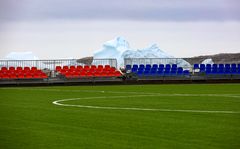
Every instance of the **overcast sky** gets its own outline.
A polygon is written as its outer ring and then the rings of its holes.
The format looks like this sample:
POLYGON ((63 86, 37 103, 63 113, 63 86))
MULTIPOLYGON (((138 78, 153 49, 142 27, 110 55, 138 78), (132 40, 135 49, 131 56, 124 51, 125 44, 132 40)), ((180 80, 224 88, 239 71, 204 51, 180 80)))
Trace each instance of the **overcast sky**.
POLYGON ((28 51, 32 51, 41 58, 63 58, 72 57, 77 58, 85 56, 91 56, 95 50, 100 49, 103 42, 110 40, 118 36, 124 36, 130 42, 130 46, 134 49, 143 48, 152 43, 157 43, 162 50, 177 57, 181 57, 228 52, 240 52, 240 0, 141 0, 123 0, 119 1, 113 0, 0 0, 0 58, 4 58, 9 53, 15 51, 21 52, 28 51))

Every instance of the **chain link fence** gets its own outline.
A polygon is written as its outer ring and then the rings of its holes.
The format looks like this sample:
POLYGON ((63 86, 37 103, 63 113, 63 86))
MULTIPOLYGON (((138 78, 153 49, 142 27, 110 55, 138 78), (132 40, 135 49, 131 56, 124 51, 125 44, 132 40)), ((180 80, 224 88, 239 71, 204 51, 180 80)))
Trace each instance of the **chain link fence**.
POLYGON ((142 65, 151 64, 149 65, 158 64, 165 64, 163 65, 170 64, 176 64, 180 67, 184 67, 182 68, 190 70, 192 68, 192 64, 191 64, 187 61, 181 58, 126 58, 124 59, 124 63, 125 67, 127 65, 131 65, 138 64, 136 65, 144 64, 142 65))

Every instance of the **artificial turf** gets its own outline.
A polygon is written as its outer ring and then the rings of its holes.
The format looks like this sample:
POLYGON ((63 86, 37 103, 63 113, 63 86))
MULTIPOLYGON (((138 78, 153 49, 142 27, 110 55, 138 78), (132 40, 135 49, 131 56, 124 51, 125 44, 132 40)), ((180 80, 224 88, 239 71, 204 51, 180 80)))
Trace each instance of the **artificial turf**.
POLYGON ((73 86, 51 87, 24 87, 0 88, 0 148, 3 149, 36 149, 40 148, 59 149, 86 149, 109 149, 142 148, 146 149, 167 148, 179 149, 183 148, 216 149, 236 149, 240 148, 240 113, 222 113, 165 111, 151 111, 112 109, 100 109, 73 107, 69 107, 54 105, 53 101, 62 99, 79 98, 83 99, 61 102, 65 104, 93 106, 103 107, 136 108, 184 110, 215 111, 227 111, 240 112, 240 84, 227 84, 205 85, 159 85, 105 86, 73 86), (152 95, 150 96, 140 96, 142 95, 152 95))

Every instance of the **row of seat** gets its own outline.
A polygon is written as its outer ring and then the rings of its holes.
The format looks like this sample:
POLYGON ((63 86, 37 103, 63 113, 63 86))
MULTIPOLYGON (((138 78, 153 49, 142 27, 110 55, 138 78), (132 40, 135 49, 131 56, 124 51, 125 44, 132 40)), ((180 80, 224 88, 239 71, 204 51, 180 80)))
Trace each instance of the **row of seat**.
POLYGON ((149 70, 153 68, 154 69, 166 69, 177 68, 177 64, 169 64, 163 65, 165 64, 158 64, 160 65, 156 64, 152 64, 154 65, 149 64, 143 65, 145 64, 141 64, 139 65, 136 64, 132 65, 126 65, 126 69, 127 71, 130 70, 136 70, 140 69, 149 70))
POLYGON ((233 74, 231 75, 238 74, 236 75, 240 74, 240 64, 211 64, 213 65, 209 64, 194 64, 194 71, 195 73, 197 69, 200 73, 205 73, 207 75, 217 74, 221 75, 228 74, 233 74))
POLYGON ((121 72, 115 69, 117 68, 113 67, 109 66, 111 65, 104 65, 106 66, 100 65, 97 66, 95 65, 88 66, 88 65, 83 66, 79 65, 81 66, 66 66, 60 67, 62 66, 56 66, 56 71, 60 74, 66 77, 67 78, 77 78, 88 77, 86 78, 93 77, 118 77, 122 76, 121 72))
POLYGON ((129 72, 134 73, 141 77, 144 76, 184 76, 189 76, 190 74, 189 70, 183 70, 183 68, 181 67, 177 67, 177 64, 165 64, 167 65, 159 64, 160 65, 154 64, 152 65, 148 64, 144 65, 142 64, 138 65, 134 64, 135 65, 126 65, 126 71, 129 72))
POLYGON ((189 76, 190 74, 189 70, 183 70, 182 68, 178 68, 177 71, 151 71, 153 70, 149 71, 138 71, 136 74, 141 77, 148 76, 154 76, 152 77, 159 76, 189 76))
POLYGON ((0 79, 43 79, 48 78, 46 74, 41 70, 40 70, 35 67, 23 67, 25 68, 21 67, 12 67, 6 68, 8 67, 2 67, 0 71, 0 79))

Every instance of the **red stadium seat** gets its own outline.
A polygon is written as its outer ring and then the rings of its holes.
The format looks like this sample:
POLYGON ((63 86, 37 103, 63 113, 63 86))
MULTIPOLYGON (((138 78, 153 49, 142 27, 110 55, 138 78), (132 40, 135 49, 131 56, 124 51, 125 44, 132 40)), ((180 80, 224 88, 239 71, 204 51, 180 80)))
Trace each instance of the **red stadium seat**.
POLYGON ((91 65, 91 69, 92 68, 96 69, 97 68, 96 65, 91 65))
POLYGON ((8 70, 7 67, 2 67, 1 70, 3 71, 7 71, 8 70))
POLYGON ((67 71, 63 69, 59 72, 63 75, 64 75, 68 72, 67 71))
POLYGON ((115 76, 118 77, 122 76, 121 72, 119 71, 115 71, 115 76))
POLYGON ((80 77, 86 77, 86 73, 87 72, 83 71, 80 73, 80 77))
POLYGON ((31 74, 32 73, 27 73, 25 76, 25 78, 31 79, 32 78, 33 78, 31 74))
POLYGON ((17 79, 17 78, 16 74, 11 74, 8 76, 12 79, 17 79))
POLYGON ((63 68, 64 70, 68 70, 70 68, 67 66, 63 66, 63 68))
POLYGON ((109 65, 105 65, 105 68, 111 68, 111 66, 109 65))
POLYGON ((23 73, 21 73, 17 75, 17 78, 21 79, 25 78, 23 73))
POLYGON ((56 66, 56 71, 60 72, 62 70, 61 66, 56 66))
POLYGON ((84 68, 80 65, 78 65, 76 69, 78 70, 82 70, 84 68))
POLYGON ((74 66, 70 66, 70 69, 76 69, 76 67, 74 66))
POLYGON ((9 67, 9 70, 6 69, 6 67, 3 67, 3 70, 1 67, 0 74, 0 78, 3 79, 24 79, 41 78, 48 78, 48 77, 42 70, 38 70, 37 67, 24 67, 24 69, 21 67, 16 67, 18 68, 13 67, 9 67))
POLYGON ((14 71, 15 69, 15 67, 9 67, 9 70, 14 71))
POLYGON ((17 67, 17 69, 18 71, 23 70, 22 67, 17 67))
POLYGON ((24 67, 24 71, 30 71, 30 67, 24 67))
POLYGON ((101 76, 100 72, 95 72, 94 75, 96 77, 100 77, 101 76))
POLYGON ((34 75, 33 73, 33 78, 36 79, 40 79, 41 78, 41 74, 37 73, 35 73, 34 75))
POLYGON ((116 69, 114 67, 110 67, 109 70, 110 72, 114 72, 116 69))
POLYGON ((33 74, 37 72, 37 70, 32 69, 31 68, 30 73, 34 73, 33 74))
POLYGON ((41 78, 45 79, 49 77, 44 73, 41 73, 41 78))
POLYGON ((87 72, 86 75, 88 77, 93 77, 94 76, 92 72, 87 72))
POLYGON ((108 76, 106 72, 105 71, 100 73, 101 75, 101 77, 107 77, 108 76))
POLYGON ((37 67, 31 67, 31 71, 36 71, 37 69, 37 67))
POLYGON ((3 74, 1 78, 4 79, 9 79, 10 78, 8 74, 3 74))
POLYGON ((72 78, 72 73, 70 72, 68 72, 65 74, 66 78, 72 78))
POLYGON ((80 72, 74 72, 72 75, 72 77, 77 78, 80 76, 80 72))
POLYGON ((99 69, 103 69, 103 65, 98 65, 97 69, 98 68, 99 69))
POLYGON ((90 68, 90 66, 86 65, 84 67, 85 70, 89 70, 90 68))

